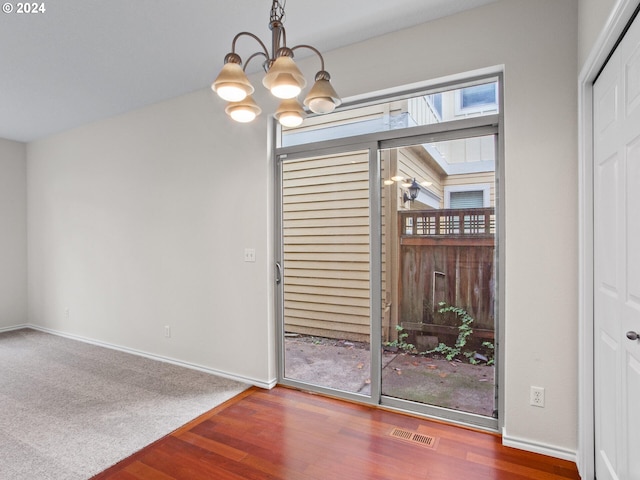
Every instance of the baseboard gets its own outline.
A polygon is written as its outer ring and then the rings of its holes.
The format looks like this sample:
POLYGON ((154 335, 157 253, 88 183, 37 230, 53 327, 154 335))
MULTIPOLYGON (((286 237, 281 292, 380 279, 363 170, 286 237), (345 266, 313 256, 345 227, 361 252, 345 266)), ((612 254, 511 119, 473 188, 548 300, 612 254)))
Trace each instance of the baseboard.
POLYGON ((543 444, 525 439, 509 436, 503 428, 502 441, 503 445, 509 447, 534 453, 536 453, 577 463, 577 452, 575 451, 551 445, 543 444))
POLYGON ((20 325, 12 326, 8 327, 4 327, 0 328, 0 333, 8 332, 22 329, 27 328, 31 328, 31 326, 27 324, 24 324, 20 325))
POLYGON ((109 343, 73 334, 63 332, 35 325, 25 325, 11 329, 16 330, 20 328, 29 328, 43 332, 74 340, 135 355, 163 362, 190 369, 196 370, 261 388, 266 389, 272 389, 278 382, 274 379, 266 382, 252 378, 230 373, 175 359, 109 343))

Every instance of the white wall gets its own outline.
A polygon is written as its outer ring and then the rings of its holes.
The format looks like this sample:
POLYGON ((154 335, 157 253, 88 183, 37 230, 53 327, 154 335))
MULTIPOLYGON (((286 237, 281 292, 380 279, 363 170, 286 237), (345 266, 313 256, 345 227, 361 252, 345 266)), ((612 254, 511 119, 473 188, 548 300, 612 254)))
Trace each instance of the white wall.
POLYGON ((231 125, 219 111, 210 91, 201 91, 30 144, 28 148, 28 197, 30 322, 43 327, 184 361, 247 378, 258 383, 270 381, 276 375, 269 361, 270 320, 266 266, 267 192, 268 173, 265 124, 246 127, 231 125), (257 263, 243 263, 244 246, 257 248, 257 263), (171 327, 171 339, 164 338, 166 324, 171 327))
POLYGON ((602 31, 613 9, 618 0, 579 0, 578 31, 578 64, 580 68, 583 66, 598 37, 602 31))
MULTIPOLYGON (((28 150, 30 321, 47 327, 176 358, 266 382, 275 377, 271 303, 272 268, 266 258, 271 247, 269 171, 265 119, 254 125, 233 125, 224 117, 222 104, 205 90, 33 143, 28 150), (258 263, 242 263, 243 247, 256 247, 258 263), (172 325, 173 338, 163 339, 163 325, 172 325)), ((503 0, 487 6, 327 53, 325 59, 337 90, 344 97, 496 65, 505 65, 505 102, 506 302, 506 332, 505 437, 508 442, 569 457, 575 452, 577 424, 577 151, 576 146, 577 0, 503 0), (546 388, 546 408, 528 405, 530 385, 546 388)), ((317 64, 301 61, 305 73, 314 74, 317 64)))
POLYGON ((15 326, 27 324, 27 247, 26 210, 26 144, 0 139, 0 329, 15 326))

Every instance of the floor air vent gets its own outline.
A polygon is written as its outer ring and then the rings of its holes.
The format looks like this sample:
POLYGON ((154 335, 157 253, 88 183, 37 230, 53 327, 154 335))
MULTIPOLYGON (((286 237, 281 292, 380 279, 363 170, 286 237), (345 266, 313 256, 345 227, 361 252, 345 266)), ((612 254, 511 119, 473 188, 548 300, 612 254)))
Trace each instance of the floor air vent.
POLYGON ((437 444, 437 438, 427 435, 398 428, 394 428, 389 435, 395 438, 428 448, 435 448, 437 444))

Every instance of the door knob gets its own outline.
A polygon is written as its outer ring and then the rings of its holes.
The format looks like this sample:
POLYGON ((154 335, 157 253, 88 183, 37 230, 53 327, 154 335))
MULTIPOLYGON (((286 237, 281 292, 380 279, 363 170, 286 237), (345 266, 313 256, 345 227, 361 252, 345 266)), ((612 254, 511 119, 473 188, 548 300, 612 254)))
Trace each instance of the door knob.
POLYGON ((640 335, 636 332, 632 331, 628 331, 626 334, 626 336, 629 340, 633 340, 634 341, 640 339, 640 335))

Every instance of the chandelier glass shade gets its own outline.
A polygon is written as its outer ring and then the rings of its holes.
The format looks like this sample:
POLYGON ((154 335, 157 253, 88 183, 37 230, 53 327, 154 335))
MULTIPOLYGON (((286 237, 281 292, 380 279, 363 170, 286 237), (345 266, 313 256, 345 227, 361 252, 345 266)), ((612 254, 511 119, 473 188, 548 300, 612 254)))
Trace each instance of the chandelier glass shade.
POLYGON ((297 97, 306 85, 306 80, 292 58, 287 56, 280 56, 275 60, 263 79, 263 85, 276 97, 282 99, 291 99, 297 97))
POLYGON ((296 98, 292 98, 283 100, 276 111, 274 116, 283 126, 290 127, 295 127, 301 125, 306 115, 304 110, 296 98))
POLYGON ((308 45, 300 45, 290 48, 286 46, 286 33, 283 25, 284 9, 284 0, 273 0, 269 27, 272 33, 272 52, 268 50, 263 42, 254 33, 242 32, 233 37, 232 50, 224 59, 224 66, 210 88, 228 103, 224 111, 233 119, 242 123, 250 122, 262 111, 251 96, 255 90, 244 72, 252 58, 263 57, 263 67, 266 72, 262 83, 274 96, 282 100, 275 114, 276 119, 283 125, 291 127, 301 125, 306 115, 304 109, 297 98, 308 83, 293 59, 295 49, 309 49, 320 58, 321 68, 314 78, 315 82, 304 99, 303 104, 312 112, 320 114, 330 113, 341 104, 341 100, 330 82, 330 74, 324 70, 324 59, 317 49, 308 45), (262 49, 252 54, 243 65, 242 58, 235 52, 237 40, 243 36, 248 36, 256 40, 262 49))
POLYGON ((261 109, 254 100, 252 96, 248 95, 242 100, 235 102, 229 102, 224 111, 234 120, 241 123, 247 123, 252 121, 261 113, 261 109))
POLYGON ((218 95, 225 100, 231 102, 238 102, 243 100, 254 92, 254 88, 249 81, 240 64, 236 63, 226 63, 216 80, 216 86, 215 90, 218 95))
POLYGON ((315 113, 323 114, 332 112, 341 101, 335 90, 331 84, 329 73, 325 71, 321 71, 316 74, 315 82, 304 101, 304 105, 306 106, 315 113))

